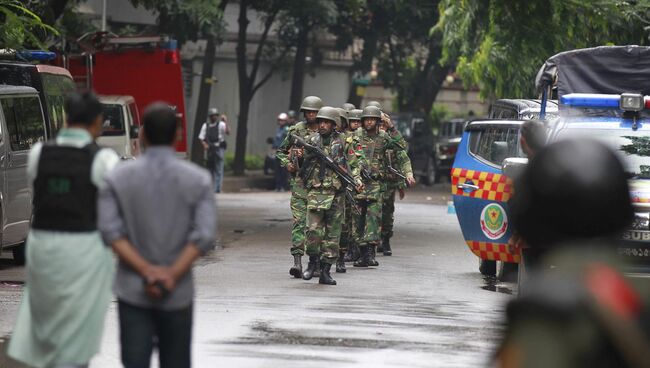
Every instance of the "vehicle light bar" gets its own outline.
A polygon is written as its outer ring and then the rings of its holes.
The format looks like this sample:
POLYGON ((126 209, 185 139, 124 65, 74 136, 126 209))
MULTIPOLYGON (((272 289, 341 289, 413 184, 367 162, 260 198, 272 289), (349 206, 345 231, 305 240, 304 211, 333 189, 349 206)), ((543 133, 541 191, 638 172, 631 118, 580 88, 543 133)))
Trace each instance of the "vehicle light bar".
POLYGON ((561 104, 572 107, 606 108, 619 108, 620 106, 621 95, 609 94, 596 94, 574 93, 561 96, 561 104))
POLYGON ((0 59, 9 60, 36 61, 43 61, 52 60, 56 58, 56 53, 48 51, 38 50, 23 50, 19 51, 11 49, 0 49, 0 59))

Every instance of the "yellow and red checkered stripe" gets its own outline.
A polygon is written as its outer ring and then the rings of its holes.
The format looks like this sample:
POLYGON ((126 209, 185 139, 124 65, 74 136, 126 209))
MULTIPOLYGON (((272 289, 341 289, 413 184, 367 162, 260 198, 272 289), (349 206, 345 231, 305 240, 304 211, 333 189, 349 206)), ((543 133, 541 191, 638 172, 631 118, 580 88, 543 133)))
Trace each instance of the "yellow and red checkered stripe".
POLYGON ((520 259, 519 254, 513 254, 508 252, 508 248, 507 244, 490 243, 486 242, 472 241, 466 241, 471 251, 481 259, 502 261, 506 262, 515 263, 519 263, 520 259))
POLYGON ((508 201, 512 193, 512 181, 505 175, 466 169, 454 168, 451 173, 452 179, 452 194, 455 195, 491 200, 502 202, 508 201), (480 189, 470 192, 466 192, 458 188, 458 184, 462 184, 470 180, 480 189))

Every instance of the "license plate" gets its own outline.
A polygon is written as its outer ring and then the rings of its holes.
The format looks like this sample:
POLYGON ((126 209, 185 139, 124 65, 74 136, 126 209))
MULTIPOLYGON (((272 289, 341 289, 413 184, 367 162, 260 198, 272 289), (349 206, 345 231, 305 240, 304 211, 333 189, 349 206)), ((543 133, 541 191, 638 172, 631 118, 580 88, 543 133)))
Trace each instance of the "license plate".
POLYGON ((622 238, 624 240, 635 241, 646 242, 650 242, 650 231, 638 231, 630 230, 624 232, 622 238))

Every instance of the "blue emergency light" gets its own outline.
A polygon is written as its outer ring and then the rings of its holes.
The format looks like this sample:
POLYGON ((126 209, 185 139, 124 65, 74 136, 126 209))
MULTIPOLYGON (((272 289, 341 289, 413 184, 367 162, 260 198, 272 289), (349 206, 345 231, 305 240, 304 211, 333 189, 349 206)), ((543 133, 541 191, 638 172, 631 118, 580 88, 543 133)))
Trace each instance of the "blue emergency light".
POLYGON ((48 51, 32 50, 26 50, 22 51, 17 51, 16 54, 17 58, 19 59, 31 61, 43 61, 52 60, 56 58, 56 53, 48 51))
POLYGON ((571 107, 600 108, 619 108, 621 96, 613 94, 597 94, 575 93, 562 95, 560 99, 562 104, 571 107))

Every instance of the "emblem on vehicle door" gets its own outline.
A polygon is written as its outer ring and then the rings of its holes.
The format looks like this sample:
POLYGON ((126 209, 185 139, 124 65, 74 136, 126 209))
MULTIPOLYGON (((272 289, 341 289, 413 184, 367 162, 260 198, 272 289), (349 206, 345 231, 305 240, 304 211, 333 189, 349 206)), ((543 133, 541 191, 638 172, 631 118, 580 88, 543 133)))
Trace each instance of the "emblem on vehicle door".
POLYGON ((499 204, 491 203, 483 208, 480 218, 481 229, 485 236, 492 240, 495 240, 503 237, 507 230, 508 226, 508 219, 505 210, 499 204))

